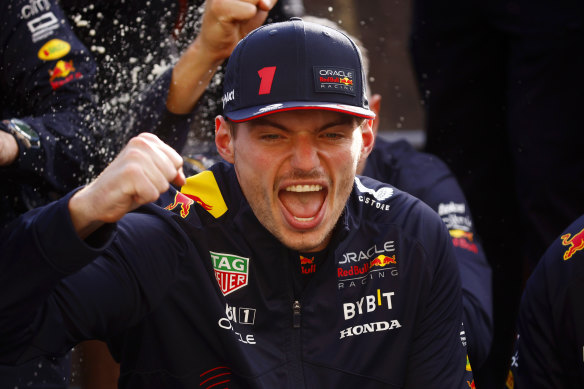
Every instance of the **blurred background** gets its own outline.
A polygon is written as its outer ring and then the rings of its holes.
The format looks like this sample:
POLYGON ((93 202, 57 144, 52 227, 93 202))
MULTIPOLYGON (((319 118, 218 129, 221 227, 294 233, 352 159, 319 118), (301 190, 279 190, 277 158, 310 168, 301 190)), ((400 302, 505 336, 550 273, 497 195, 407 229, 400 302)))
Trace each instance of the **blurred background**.
POLYGON ((409 0, 369 0, 365 1, 351 0, 312 0, 303 2, 306 13, 314 16, 327 18, 339 24, 348 32, 361 40, 368 49, 371 62, 370 67, 370 82, 372 93, 380 93, 383 97, 383 114, 380 125, 381 136, 388 138, 406 138, 418 148, 422 146, 424 140, 422 107, 420 98, 416 87, 408 53, 408 36, 410 28, 410 12, 411 4, 409 0))

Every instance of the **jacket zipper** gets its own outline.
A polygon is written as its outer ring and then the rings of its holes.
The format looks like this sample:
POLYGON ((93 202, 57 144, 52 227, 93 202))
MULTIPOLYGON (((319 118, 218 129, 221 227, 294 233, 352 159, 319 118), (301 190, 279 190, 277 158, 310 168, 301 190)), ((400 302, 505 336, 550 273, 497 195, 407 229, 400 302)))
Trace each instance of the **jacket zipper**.
POLYGON ((291 388, 299 389, 300 388, 305 388, 302 362, 301 337, 301 311, 302 307, 299 300, 294 300, 292 304, 292 322, 293 326, 291 344, 292 350, 290 367, 289 372, 290 376, 291 388))
POLYGON ((297 329, 301 327, 301 305, 299 301, 295 300, 292 307, 293 311, 293 328, 297 329))

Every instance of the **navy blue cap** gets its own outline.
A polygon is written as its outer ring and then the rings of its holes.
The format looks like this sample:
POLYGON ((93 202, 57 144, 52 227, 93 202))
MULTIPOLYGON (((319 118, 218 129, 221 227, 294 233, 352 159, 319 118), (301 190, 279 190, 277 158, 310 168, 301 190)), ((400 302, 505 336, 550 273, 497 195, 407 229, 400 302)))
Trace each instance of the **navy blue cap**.
POLYGON ((299 18, 293 18, 288 21, 261 26, 250 33, 238 43, 228 61, 223 82, 223 114, 232 121, 239 122, 282 111, 305 109, 320 109, 336 111, 360 117, 373 119, 376 115, 370 110, 366 95, 362 61, 359 50, 352 40, 340 31, 318 24, 303 21, 299 18))

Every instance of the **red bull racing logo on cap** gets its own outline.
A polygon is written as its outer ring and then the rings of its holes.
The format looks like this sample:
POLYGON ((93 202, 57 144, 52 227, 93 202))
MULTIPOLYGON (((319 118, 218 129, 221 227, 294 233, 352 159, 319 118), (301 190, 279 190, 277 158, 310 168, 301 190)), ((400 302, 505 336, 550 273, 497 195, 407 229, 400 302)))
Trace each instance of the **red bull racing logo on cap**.
POLYGON ((315 92, 337 93, 341 93, 355 96, 356 94, 354 83, 356 72, 352 69, 328 67, 323 67, 315 66, 314 70, 315 92))
POLYGON ((215 276, 223 295, 227 295, 237 290, 242 288, 248 284, 248 278, 249 258, 242 257, 237 255, 220 253, 210 251, 211 260, 215 272, 215 276))
POLYGON ((563 256, 563 259, 566 260, 570 259, 576 252, 584 248, 584 229, 573 235, 572 237, 570 233, 561 236, 563 246, 570 246, 563 256))

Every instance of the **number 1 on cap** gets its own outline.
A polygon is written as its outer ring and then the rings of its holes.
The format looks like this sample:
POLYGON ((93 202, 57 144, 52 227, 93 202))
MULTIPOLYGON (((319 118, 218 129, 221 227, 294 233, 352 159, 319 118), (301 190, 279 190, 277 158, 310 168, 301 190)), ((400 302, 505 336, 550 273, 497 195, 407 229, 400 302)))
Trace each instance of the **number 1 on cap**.
POLYGON ((276 69, 276 66, 269 67, 265 67, 259 70, 258 74, 261 80, 258 94, 261 95, 266 94, 270 94, 272 84, 276 69))

